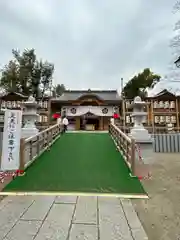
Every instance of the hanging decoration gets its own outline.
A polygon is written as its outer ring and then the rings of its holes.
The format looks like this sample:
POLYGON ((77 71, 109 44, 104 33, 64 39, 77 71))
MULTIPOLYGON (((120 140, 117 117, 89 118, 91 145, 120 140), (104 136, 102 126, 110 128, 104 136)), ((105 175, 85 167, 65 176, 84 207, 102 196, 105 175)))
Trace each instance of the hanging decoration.
POLYGON ((107 116, 111 117, 113 115, 114 111, 113 112, 113 107, 99 106, 77 106, 79 107, 75 106, 67 106, 66 109, 66 114, 68 117, 71 116, 75 117, 76 116, 82 116, 89 112, 97 116, 107 116))
POLYGON ((120 117, 119 114, 115 113, 114 112, 113 117, 114 119, 118 119, 120 117))
POLYGON ((138 168, 142 170, 138 173, 138 175, 137 176, 139 180, 151 179, 152 175, 152 173, 150 171, 148 164, 145 164, 143 160, 141 149, 139 144, 136 144, 135 147, 137 153, 138 161, 139 159, 138 164, 138 168))
POLYGON ((169 101, 165 101, 165 107, 166 109, 169 108, 170 105, 169 101))
POLYGON ((130 123, 130 116, 126 116, 126 123, 130 123))
POLYGON ((170 104, 170 108, 173 109, 176 107, 175 102, 176 101, 171 101, 170 104))
POLYGON ((176 116, 171 116, 171 121, 172 123, 176 123, 176 116))
POLYGON ((52 118, 53 116, 53 119, 57 119, 61 117, 59 113, 54 113, 56 114, 53 114, 52 118))
POLYGON ((158 102, 156 100, 153 104, 153 108, 158 108, 159 106, 158 102))

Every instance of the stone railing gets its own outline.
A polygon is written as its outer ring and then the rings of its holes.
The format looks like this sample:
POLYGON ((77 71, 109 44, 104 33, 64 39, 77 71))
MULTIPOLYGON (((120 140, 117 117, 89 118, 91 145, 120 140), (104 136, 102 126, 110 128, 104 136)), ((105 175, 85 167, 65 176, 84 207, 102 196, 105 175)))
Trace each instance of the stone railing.
POLYGON ((135 174, 135 153, 136 149, 135 147, 135 143, 134 139, 133 139, 129 137, 123 132, 114 124, 110 124, 109 127, 109 132, 117 148, 123 156, 125 160, 133 175, 135 174))
POLYGON ((40 132, 36 135, 26 139, 21 139, 20 150, 20 170, 25 170, 26 166, 27 167, 38 157, 54 143, 61 135, 62 129, 62 125, 57 124, 40 132))

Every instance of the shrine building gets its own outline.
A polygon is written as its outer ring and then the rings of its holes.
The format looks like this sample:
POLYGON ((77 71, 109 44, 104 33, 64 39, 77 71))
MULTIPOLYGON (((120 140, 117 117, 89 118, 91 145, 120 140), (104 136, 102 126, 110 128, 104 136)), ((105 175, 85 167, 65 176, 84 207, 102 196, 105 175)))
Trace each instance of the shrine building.
POLYGON ((108 130, 108 126, 110 119, 115 112, 119 114, 121 101, 119 94, 116 90, 103 90, 99 91, 95 90, 89 90, 91 89, 85 91, 81 90, 68 90, 63 93, 63 95, 58 98, 51 98, 51 113, 60 113, 61 116, 66 116, 69 121, 69 125, 68 129, 76 130, 80 130, 84 128, 83 123, 85 119, 85 130, 108 130))

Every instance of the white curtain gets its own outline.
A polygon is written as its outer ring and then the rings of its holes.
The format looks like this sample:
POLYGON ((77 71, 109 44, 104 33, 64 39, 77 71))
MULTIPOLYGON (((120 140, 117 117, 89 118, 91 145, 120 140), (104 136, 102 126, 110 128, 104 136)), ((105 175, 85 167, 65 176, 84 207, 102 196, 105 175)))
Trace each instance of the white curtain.
POLYGON ((103 106, 69 106, 64 108, 66 108, 66 115, 69 116, 81 116, 89 112, 97 116, 112 116, 113 114, 113 106, 111 107, 107 106, 109 107, 103 106), (105 108, 107 109, 107 113, 103 113, 103 111, 101 111, 105 108))
POLYGON ((84 106, 77 106, 79 107, 75 106, 70 106, 69 108, 69 106, 65 109, 67 109, 66 112, 67 116, 80 116, 86 114, 88 111, 89 110, 88 107, 84 106), (75 112, 72 111, 75 110, 75 112))

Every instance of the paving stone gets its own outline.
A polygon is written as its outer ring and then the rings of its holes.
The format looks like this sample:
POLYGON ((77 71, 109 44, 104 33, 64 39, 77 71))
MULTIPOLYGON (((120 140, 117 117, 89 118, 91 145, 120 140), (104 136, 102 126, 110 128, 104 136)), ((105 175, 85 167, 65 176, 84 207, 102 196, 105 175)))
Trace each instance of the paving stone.
POLYGON ((97 222, 97 197, 89 197, 84 196, 86 197, 78 197, 78 199, 76 207, 75 215, 73 221, 73 223, 83 223, 96 224, 97 222))
POLYGON ((10 201, 11 203, 11 199, 10 199, 7 197, 3 198, 0 202, 0 210, 6 206, 10 201))
POLYGON ((121 200, 122 205, 126 216, 128 222, 131 228, 139 228, 141 227, 141 223, 130 200, 121 200))
POLYGON ((98 230, 96 225, 89 225, 77 224, 73 224, 72 227, 70 234, 69 240, 98 240, 98 230))
POLYGON ((70 227, 71 222, 74 209, 75 206, 71 204, 53 204, 53 205, 50 211, 41 228, 38 234, 35 239, 36 240, 66 240, 66 239, 68 235, 68 231, 70 227))
POLYGON ((66 203, 75 204, 77 199, 77 196, 57 196, 55 200, 55 203, 66 203))
POLYGON ((34 196, 8 196, 4 198, 0 203, 0 210, 2 207, 2 205, 6 205, 10 203, 16 204, 20 204, 30 202, 32 203, 34 200, 34 196))
MULTIPOLYGON (((56 239, 66 240, 70 226, 76 201, 76 196, 28 196, 10 196, 3 199, 0 203, 0 240, 31 239, 35 236, 42 221, 50 208, 50 211, 43 224, 35 240, 58 240, 56 239), (53 204, 55 202, 64 204, 53 204)), ((148 240, 147 236, 142 226, 130 200, 120 200, 119 198, 103 197, 98 197, 99 215, 100 240, 112 240, 116 239, 127 240, 132 240, 131 233, 124 215, 123 208, 130 225, 134 240, 148 240)), ((92 240, 97 239, 97 197, 78 197, 75 215, 72 223, 78 223, 72 225, 70 236, 70 240, 74 239, 79 240, 83 239, 92 240)))
POLYGON ((22 239, 27 240, 33 240, 33 239, 37 232, 41 224, 41 221, 23 221, 19 220, 15 226, 14 226, 10 232, 6 237, 7 240, 18 240, 22 239))
POLYGON ((143 227, 141 223, 133 206, 131 201, 127 199, 122 199, 124 200, 121 200, 122 205, 128 222, 132 231, 133 235, 135 239, 135 240, 137 239, 141 240, 148 239, 143 227))
POLYGON ((148 240, 147 234, 145 232, 143 228, 139 229, 132 229, 132 234, 134 238, 134 240, 148 240))
POLYGON ((120 204, 120 199, 117 197, 98 197, 98 202, 101 204, 105 203, 106 204, 120 205, 121 203, 120 204))
POLYGON ((53 203, 55 199, 55 197, 53 196, 38 196, 38 198, 36 197, 34 202, 30 207, 27 212, 23 215, 21 219, 30 220, 43 220, 48 212, 53 203))
POLYGON ((0 240, 8 233, 13 226, 23 214, 29 208, 33 201, 33 200, 29 198, 29 200, 26 199, 25 201, 23 200, 20 201, 20 198, 19 201, 21 202, 17 202, 17 199, 13 199, 16 201, 12 202, 9 202, 5 207, 0 210, 0 240))
POLYGON ((125 218, 123 210, 120 204, 119 205, 115 205, 106 203, 99 202, 99 221, 100 235, 100 239, 103 240, 115 240, 113 239, 120 240, 133 240, 130 230, 127 224, 126 218, 125 218))

